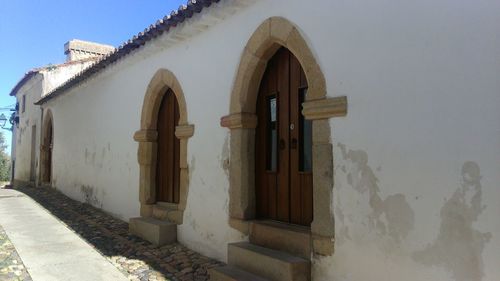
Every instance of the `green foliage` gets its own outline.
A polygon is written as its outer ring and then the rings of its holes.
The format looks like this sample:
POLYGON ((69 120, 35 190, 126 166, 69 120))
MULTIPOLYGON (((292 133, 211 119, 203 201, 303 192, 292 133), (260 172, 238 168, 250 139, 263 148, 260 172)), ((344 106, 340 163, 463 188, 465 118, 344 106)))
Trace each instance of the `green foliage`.
POLYGON ((5 142, 5 137, 3 132, 0 132, 0 181, 9 181, 10 179, 10 174, 11 164, 10 157, 5 151, 8 146, 5 142))

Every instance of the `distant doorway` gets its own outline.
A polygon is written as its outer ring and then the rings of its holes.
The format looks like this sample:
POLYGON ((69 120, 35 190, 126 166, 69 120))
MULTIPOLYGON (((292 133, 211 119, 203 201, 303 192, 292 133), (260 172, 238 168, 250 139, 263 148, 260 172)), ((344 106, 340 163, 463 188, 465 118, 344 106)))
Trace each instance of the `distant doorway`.
POLYGON ((42 134, 41 157, 41 183, 50 184, 52 180, 52 162, 53 140, 54 138, 53 133, 53 120, 51 112, 47 110, 47 113, 44 118, 42 134))
POLYGON ((175 134, 176 127, 179 122, 179 106, 175 95, 171 89, 168 89, 165 95, 163 96, 158 114, 157 127, 158 137, 156 181, 156 202, 179 203, 180 189, 180 170, 179 161, 180 143, 175 134))
POLYGON ((30 181, 34 182, 36 178, 36 125, 33 125, 31 131, 31 150, 30 173, 30 181))

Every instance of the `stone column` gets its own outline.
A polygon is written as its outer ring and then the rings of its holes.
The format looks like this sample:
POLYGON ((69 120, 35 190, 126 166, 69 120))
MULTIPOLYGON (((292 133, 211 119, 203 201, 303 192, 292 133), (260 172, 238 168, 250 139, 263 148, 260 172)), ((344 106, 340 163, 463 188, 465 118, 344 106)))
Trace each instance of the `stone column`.
POLYGON ((182 212, 186 207, 189 185, 189 173, 187 159, 187 148, 188 140, 194 133, 194 125, 180 125, 176 126, 175 135, 180 141, 179 161, 180 173, 180 192, 179 197, 178 210, 182 212))
POLYGON ((139 198, 141 205, 141 216, 146 217, 151 216, 152 206, 155 202, 156 191, 155 187, 156 181, 157 144, 157 130, 139 130, 134 135, 134 140, 139 141, 138 156, 138 160, 140 167, 139 198))
POLYGON ((333 188, 334 184, 333 171, 333 149, 331 141, 331 129, 329 123, 329 118, 347 115, 347 101, 346 97, 336 97, 334 98, 325 98, 314 100, 304 102, 302 112, 306 119, 312 120, 313 126, 313 210, 314 218, 311 227, 313 253, 320 255, 333 255, 335 230, 333 210, 333 188))
POLYGON ((230 144, 230 185, 229 194, 230 198, 229 213, 231 219, 246 220, 255 218, 255 129, 257 125, 257 116, 252 113, 237 113, 221 118, 221 126, 231 129, 230 144))

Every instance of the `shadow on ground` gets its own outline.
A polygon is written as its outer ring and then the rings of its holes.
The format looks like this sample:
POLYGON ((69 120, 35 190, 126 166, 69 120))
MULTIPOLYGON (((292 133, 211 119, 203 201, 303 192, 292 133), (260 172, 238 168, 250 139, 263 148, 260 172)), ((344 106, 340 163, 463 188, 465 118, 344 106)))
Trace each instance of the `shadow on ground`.
POLYGON ((128 233, 128 224, 107 214, 93 206, 73 200, 56 190, 49 188, 23 186, 14 188, 32 198, 55 216, 112 262, 118 268, 128 276, 130 280, 191 280, 200 281, 209 279, 207 270, 212 267, 221 265, 221 263, 201 255, 177 243, 158 247, 138 237, 128 233))

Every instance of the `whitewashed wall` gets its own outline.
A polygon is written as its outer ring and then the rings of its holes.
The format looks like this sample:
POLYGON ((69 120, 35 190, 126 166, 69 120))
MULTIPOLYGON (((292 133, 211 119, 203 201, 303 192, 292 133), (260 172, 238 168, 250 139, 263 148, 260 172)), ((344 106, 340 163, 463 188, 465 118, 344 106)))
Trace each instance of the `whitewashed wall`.
POLYGON ((81 62, 75 62, 46 68, 41 70, 26 82, 16 93, 16 98, 19 105, 19 126, 15 128, 14 132, 15 136, 13 139, 14 146, 12 146, 13 158, 15 161, 14 179, 26 182, 30 181, 31 166, 32 134, 32 126, 36 124, 35 137, 35 162, 34 179, 37 186, 40 179, 39 176, 40 168, 39 170, 41 123, 42 113, 39 106, 34 105, 40 98, 62 84, 70 78, 90 65, 94 61, 83 61, 81 62), (26 96, 25 101, 25 111, 22 110, 22 102, 23 96, 26 96))
MULTIPOLYGON (((14 179, 26 182, 30 182, 31 164, 32 136, 32 126, 35 125, 38 133, 40 126, 40 116, 41 112, 39 107, 32 104, 39 99, 41 94, 41 90, 43 86, 43 74, 36 74, 23 85, 18 91, 16 95, 16 99, 19 104, 19 123, 14 132, 13 142, 15 142, 15 146, 13 146, 13 159, 15 160, 14 175, 14 179), (25 96, 25 101, 26 103, 24 113, 22 109, 22 104, 23 96, 25 96)), ((35 155, 35 160, 37 161, 39 154, 39 138, 36 138, 35 155)))
POLYGON ((95 61, 91 60, 90 61, 88 57, 86 60, 75 61, 71 62, 67 62, 62 66, 55 67, 52 69, 43 70, 44 76, 43 91, 42 95, 44 96, 63 83, 95 62, 95 61))
POLYGON ((228 225, 228 175, 222 164, 229 156, 229 131, 219 125, 220 117, 229 113, 229 97, 242 50, 250 36, 260 23, 270 16, 282 16, 297 24, 327 78, 328 96, 347 95, 349 104, 348 116, 331 120, 334 151, 334 196, 332 203, 336 221, 336 242, 334 256, 313 259, 313 280, 497 280, 500 275, 498 264, 500 257, 500 190, 498 186, 500 179, 500 59, 500 1, 338 1, 260 0, 197 35, 162 50, 162 45, 155 42, 109 68, 93 79, 48 103, 54 117, 54 184, 72 197, 89 202, 125 220, 139 214, 137 146, 132 137, 139 126, 143 98, 150 80, 158 69, 165 68, 176 74, 186 96, 189 123, 195 124, 195 133, 188 143, 188 162, 190 166, 190 187, 183 225, 179 227, 179 241, 209 256, 225 260, 227 243, 244 238, 228 225))

